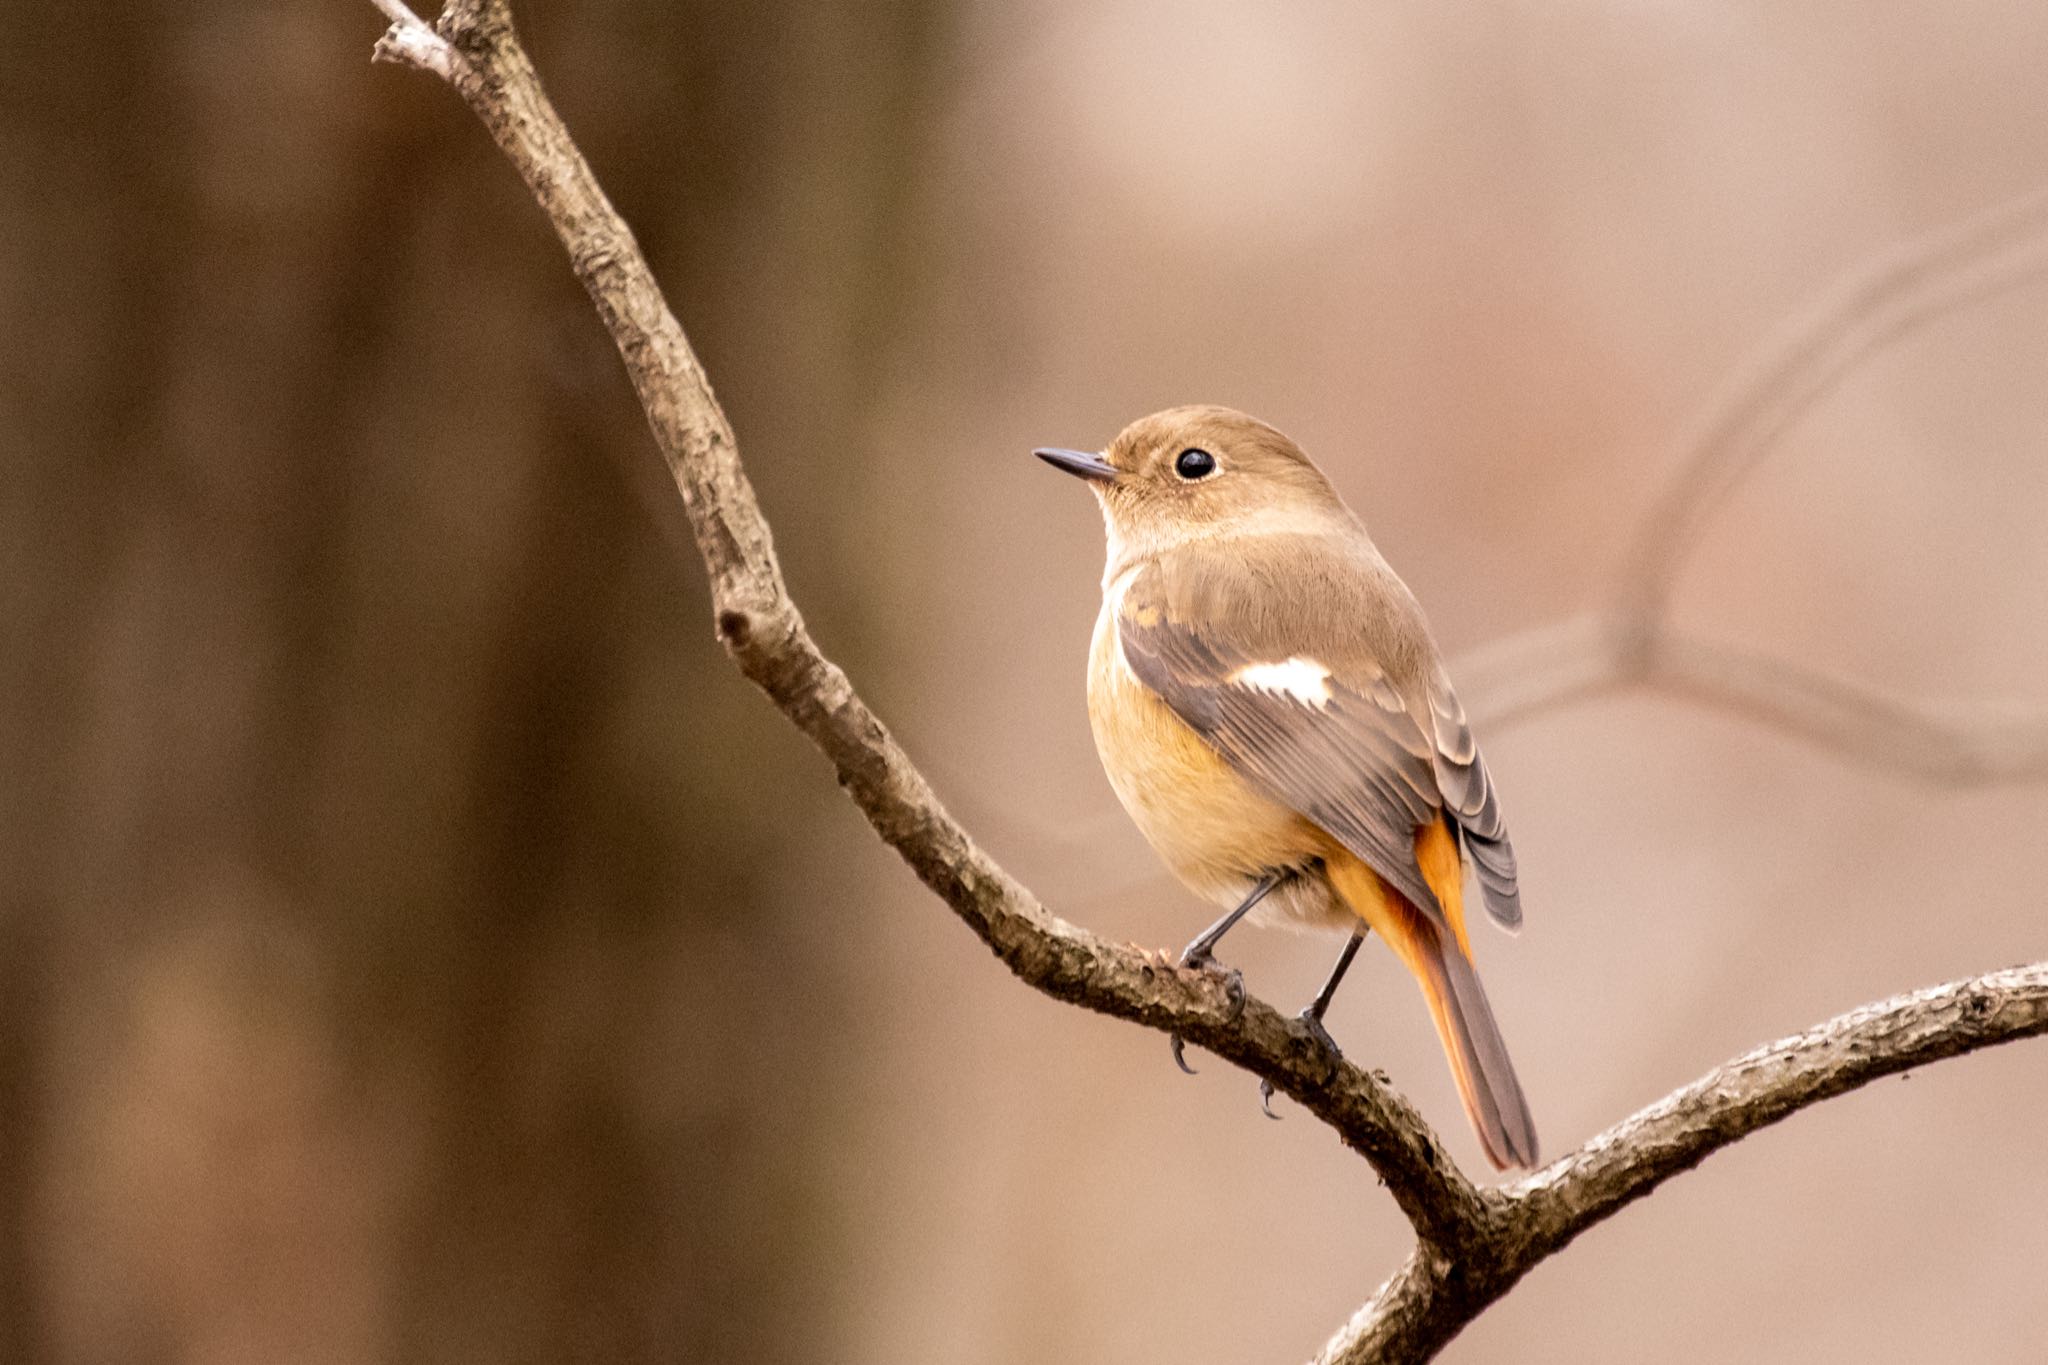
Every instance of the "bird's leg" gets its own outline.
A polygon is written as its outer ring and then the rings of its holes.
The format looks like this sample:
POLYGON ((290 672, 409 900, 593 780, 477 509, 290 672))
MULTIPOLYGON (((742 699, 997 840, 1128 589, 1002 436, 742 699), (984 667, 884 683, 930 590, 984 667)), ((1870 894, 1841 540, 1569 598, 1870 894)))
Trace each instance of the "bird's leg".
MULTIPOLYGON (((1353 934, 1321 989, 1298 1017, 1312 1034, 1335 1056, 1341 1057, 1341 1051, 1323 1024, 1323 1019, 1338 987, 1352 963, 1364 938, 1363 931, 1353 934)), ((1275 1090, 1270 1080, 1262 1078, 1260 1084, 1261 1106, 1267 1117, 1277 1119, 1269 1104, 1275 1090)))
MULTIPOLYGON (((1192 941, 1182 953, 1178 965, 1184 968, 1202 968, 1213 964, 1213 948, 1233 926, 1260 903, 1266 896, 1291 874, 1284 870, 1269 873, 1256 883, 1243 901, 1192 941)), ((1176 1065, 1186 1074, 1196 1074, 1184 1059, 1184 1041, 1178 1033, 1170 1034, 1170 1047, 1176 1065)), ((1242 990, 1241 981, 1235 986, 1238 991, 1242 990)))
POLYGON ((1256 883, 1242 902, 1213 924, 1187 946, 1180 956, 1179 965, 1184 968, 1205 966, 1213 961, 1213 948, 1229 930, 1255 907, 1289 875, 1285 870, 1269 873, 1256 883))
POLYGON ((1337 989, 1353 962, 1365 937, 1364 931, 1353 934, 1341 953, 1327 980, 1299 1017, 1319 1039, 1334 1053, 1340 1052, 1322 1022, 1337 989))

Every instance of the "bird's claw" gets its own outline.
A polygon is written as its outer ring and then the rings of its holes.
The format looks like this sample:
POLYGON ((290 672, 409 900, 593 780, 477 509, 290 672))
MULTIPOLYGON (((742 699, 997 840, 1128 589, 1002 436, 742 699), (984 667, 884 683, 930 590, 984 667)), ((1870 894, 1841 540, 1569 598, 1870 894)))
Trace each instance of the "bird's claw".
POLYGON ((1224 975, 1225 989, 1231 1004, 1233 1018, 1242 1013, 1247 999, 1241 970, 1218 963, 1209 948, 1192 946, 1180 954, 1176 964, 1179 969, 1224 975))
MULTIPOLYGON (((1333 1062, 1342 1060, 1342 1052, 1318 1015, 1306 1009, 1297 1016, 1297 1020, 1309 1035, 1325 1049, 1333 1062)), ((1271 1109, 1271 1101, 1275 1093, 1275 1087, 1270 1079, 1261 1078, 1259 1086, 1261 1108, 1266 1117, 1277 1121, 1282 1117, 1271 1109)))
MULTIPOLYGON (((1241 971, 1218 963, 1206 947, 1191 947, 1180 954, 1175 964, 1179 969, 1221 974, 1233 1019, 1241 1015, 1245 1007, 1247 998, 1241 971)), ((1185 1041, 1179 1033, 1172 1033, 1170 1037, 1170 1047, 1175 1064, 1184 1073, 1191 1076, 1199 1073, 1186 1062, 1184 1055, 1185 1041)))
POLYGON ((1341 1061, 1343 1053, 1319 1017, 1305 1011, 1297 1018, 1306 1030, 1327 1052, 1333 1061, 1341 1061))

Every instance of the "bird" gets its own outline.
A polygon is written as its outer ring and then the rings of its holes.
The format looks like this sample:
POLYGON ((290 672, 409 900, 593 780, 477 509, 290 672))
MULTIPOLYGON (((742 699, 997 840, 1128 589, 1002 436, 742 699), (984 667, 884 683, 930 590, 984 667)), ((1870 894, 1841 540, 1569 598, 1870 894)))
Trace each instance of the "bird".
POLYGON ((1493 782, 1419 605, 1326 476, 1295 442, 1267 423, 1228 407, 1176 406, 1132 422, 1100 454, 1048 446, 1034 455, 1089 484, 1103 513, 1108 549, 1087 671, 1088 714, 1100 758, 1121 805, 1172 873, 1193 893, 1228 910, 1181 953, 1181 966, 1216 969, 1215 946, 1242 918, 1350 934, 1330 977, 1298 1018, 1335 1055, 1323 1016, 1366 935, 1376 932, 1420 985, 1469 1122, 1496 1169, 1533 1168, 1539 1159, 1534 1120, 1473 961, 1465 910, 1465 859, 1489 917, 1511 931, 1523 921, 1516 861, 1493 782))

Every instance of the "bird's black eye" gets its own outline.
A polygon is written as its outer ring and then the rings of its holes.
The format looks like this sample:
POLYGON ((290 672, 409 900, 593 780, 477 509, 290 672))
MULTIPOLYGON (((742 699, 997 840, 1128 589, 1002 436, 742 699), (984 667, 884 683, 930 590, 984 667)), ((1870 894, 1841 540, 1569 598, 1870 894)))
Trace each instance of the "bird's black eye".
POLYGON ((1199 480, 1213 473, 1217 463, 1215 457, 1208 451, 1197 448, 1189 448, 1180 452, 1175 461, 1175 470, 1182 479, 1190 481, 1199 480))

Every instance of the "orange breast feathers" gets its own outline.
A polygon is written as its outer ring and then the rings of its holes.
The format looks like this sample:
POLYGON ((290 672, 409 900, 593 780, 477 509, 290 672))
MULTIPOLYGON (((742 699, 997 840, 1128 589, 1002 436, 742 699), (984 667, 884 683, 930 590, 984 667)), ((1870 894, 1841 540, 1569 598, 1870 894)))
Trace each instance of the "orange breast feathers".
POLYGON ((1259 792, 1129 670, 1118 644, 1113 609, 1105 605, 1091 651, 1088 697, 1091 725, 1105 772, 1127 813, 1172 872, 1199 895, 1218 904, 1235 904, 1243 895, 1246 877, 1268 869, 1298 866, 1320 856, 1332 840, 1303 816, 1259 792))

